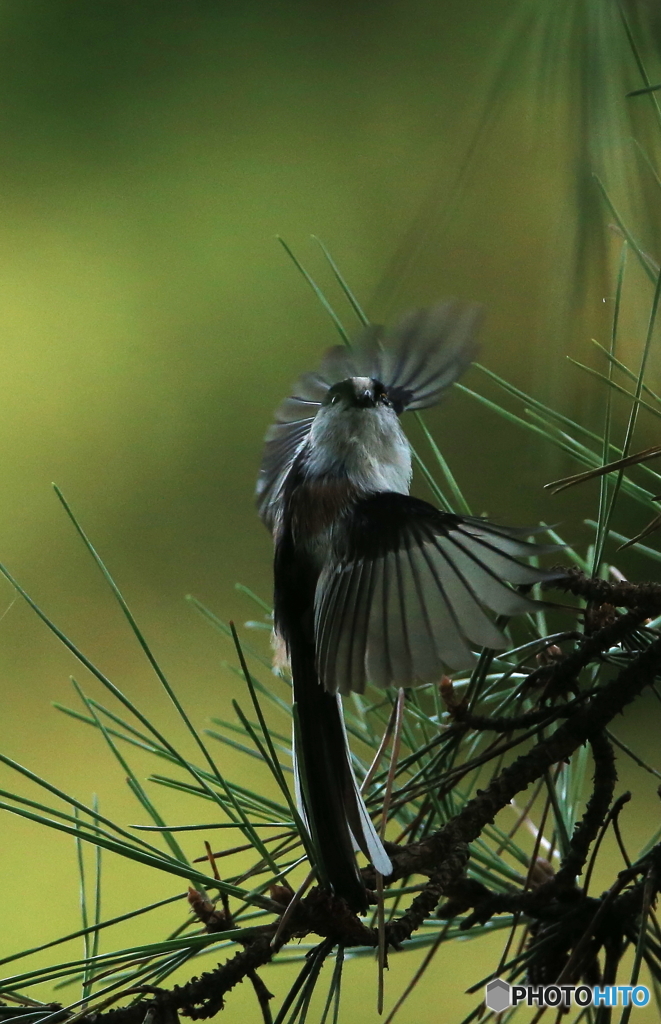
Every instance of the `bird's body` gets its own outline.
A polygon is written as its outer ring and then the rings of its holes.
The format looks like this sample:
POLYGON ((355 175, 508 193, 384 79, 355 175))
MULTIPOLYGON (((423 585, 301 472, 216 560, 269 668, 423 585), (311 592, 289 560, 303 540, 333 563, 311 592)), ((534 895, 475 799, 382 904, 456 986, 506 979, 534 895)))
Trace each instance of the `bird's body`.
POLYGON ((478 307, 447 303, 408 315, 381 348, 378 329, 372 329, 352 354, 337 348, 328 354, 319 373, 303 377, 294 396, 284 403, 269 433, 257 492, 261 516, 275 535, 275 629, 289 656, 296 712, 295 755, 299 804, 314 840, 320 878, 356 910, 366 910, 367 899, 353 851, 360 848, 382 874, 389 874, 392 866, 362 801, 352 769, 338 692, 363 692, 367 681, 383 687, 438 682, 446 669, 466 668, 472 660, 471 646, 503 647, 504 639, 482 606, 506 615, 529 610, 534 604, 507 584, 536 582, 546 575, 517 559, 541 549, 519 538, 517 531, 441 511, 409 494, 412 466, 411 448, 398 419, 402 410, 432 405, 471 361, 478 307))
MULTIPOLYGON (((349 406, 341 398, 336 404, 330 403, 321 407, 311 426, 309 439, 300 451, 288 475, 280 529, 286 525, 292 533, 296 546, 307 552, 320 570, 327 563, 332 550, 335 535, 347 512, 362 496, 382 492, 408 493, 412 475, 411 450, 394 409, 381 403, 370 406, 349 406)), ((367 394, 372 383, 366 378, 349 378, 348 385, 367 394)))

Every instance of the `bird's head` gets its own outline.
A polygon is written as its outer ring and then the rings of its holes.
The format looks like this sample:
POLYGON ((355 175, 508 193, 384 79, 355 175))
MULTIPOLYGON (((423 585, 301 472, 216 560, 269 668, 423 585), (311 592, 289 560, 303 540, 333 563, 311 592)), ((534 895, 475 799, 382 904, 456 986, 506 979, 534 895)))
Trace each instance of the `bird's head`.
POLYGON ((309 474, 348 477, 364 491, 391 490, 407 493, 411 474, 411 450, 399 422, 399 417, 386 387, 373 377, 354 376, 341 380, 329 388, 311 425, 306 451, 306 467, 309 474))
POLYGON ((387 388, 380 382, 370 377, 349 377, 337 383, 330 387, 323 401, 323 405, 349 409, 362 409, 391 408, 392 404, 389 397, 387 388))

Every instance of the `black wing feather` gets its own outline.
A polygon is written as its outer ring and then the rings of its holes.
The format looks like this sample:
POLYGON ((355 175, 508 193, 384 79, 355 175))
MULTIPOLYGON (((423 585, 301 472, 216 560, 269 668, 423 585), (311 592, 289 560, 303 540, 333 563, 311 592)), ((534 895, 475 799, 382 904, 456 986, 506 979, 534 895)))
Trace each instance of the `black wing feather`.
POLYGON ((428 503, 406 495, 386 492, 361 499, 345 517, 335 542, 334 557, 319 578, 316 591, 316 643, 318 672, 325 687, 332 692, 362 692, 367 680, 379 686, 406 686, 438 680, 445 668, 467 668, 474 660, 470 645, 503 648, 506 641, 484 609, 507 615, 524 613, 544 606, 514 589, 510 584, 532 584, 558 576, 521 562, 520 558, 558 548, 524 541, 502 527, 493 527, 488 521, 441 512, 428 503))

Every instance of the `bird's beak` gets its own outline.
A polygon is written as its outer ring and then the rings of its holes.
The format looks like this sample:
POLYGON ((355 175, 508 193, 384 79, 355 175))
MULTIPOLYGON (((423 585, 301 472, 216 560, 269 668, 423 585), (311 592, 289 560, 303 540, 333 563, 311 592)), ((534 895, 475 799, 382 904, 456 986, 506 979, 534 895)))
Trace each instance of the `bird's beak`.
POLYGON ((364 388, 357 396, 356 402, 358 406, 362 408, 373 407, 375 403, 373 395, 370 389, 364 388))

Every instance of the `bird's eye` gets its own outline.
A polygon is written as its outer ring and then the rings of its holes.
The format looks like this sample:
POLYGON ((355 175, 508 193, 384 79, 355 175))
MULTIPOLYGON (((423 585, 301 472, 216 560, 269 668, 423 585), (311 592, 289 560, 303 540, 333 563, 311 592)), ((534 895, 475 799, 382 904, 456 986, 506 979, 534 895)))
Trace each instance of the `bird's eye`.
POLYGON ((383 391, 378 396, 378 401, 382 404, 386 406, 390 406, 391 404, 390 400, 388 396, 387 392, 383 391))
POLYGON ((340 395, 333 395, 331 399, 331 404, 333 404, 333 405, 338 403, 340 399, 340 395))

